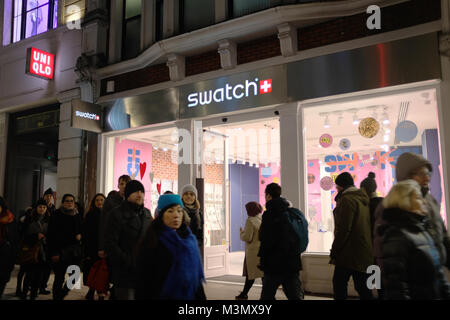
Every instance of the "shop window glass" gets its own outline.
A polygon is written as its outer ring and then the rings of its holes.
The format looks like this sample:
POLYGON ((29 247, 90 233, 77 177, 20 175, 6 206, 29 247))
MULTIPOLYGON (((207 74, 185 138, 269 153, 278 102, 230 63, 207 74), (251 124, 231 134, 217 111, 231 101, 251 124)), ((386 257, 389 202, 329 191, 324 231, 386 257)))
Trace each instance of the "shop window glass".
POLYGON ((13 43, 45 32, 51 29, 57 28, 57 19, 58 21, 57 11, 58 5, 57 0, 14 0, 13 35, 13 43))
POLYGON ((355 186, 359 188, 361 181, 368 177, 369 172, 376 173, 377 195, 384 198, 396 181, 395 167, 398 157, 406 151, 422 155, 432 163, 433 169, 430 186, 431 193, 440 205, 442 218, 446 221, 444 197, 445 193, 442 178, 442 165, 440 153, 436 94, 435 90, 426 90, 403 95, 395 95, 369 100, 307 108, 304 109, 304 119, 307 159, 307 216, 309 223, 310 244, 307 251, 328 253, 334 239, 333 235, 334 227, 333 210, 336 205, 334 199, 337 193, 334 182, 337 176, 344 171, 351 173, 354 178, 355 186))
POLYGON ((162 0, 155 0, 155 41, 159 41, 163 39, 163 32, 164 10, 164 1, 162 0))
POLYGON ((105 192, 108 193, 112 190, 117 190, 117 182, 119 177, 126 174, 139 181, 144 185, 145 191, 145 206, 154 214, 158 202, 159 196, 167 191, 178 192, 178 163, 172 159, 178 153, 178 148, 172 137, 172 135, 177 129, 169 129, 159 130, 133 134, 132 133, 118 137, 110 138, 107 144, 107 166, 105 192))
POLYGON ((190 0, 185 0, 180 3, 182 4, 180 8, 181 9, 180 16, 181 18, 182 32, 188 32, 215 24, 215 1, 207 0, 198 0, 194 1, 190 0))
POLYGON ((142 5, 142 0, 125 0, 124 13, 124 24, 122 50, 124 60, 130 59, 136 57, 140 52, 141 19, 142 5))

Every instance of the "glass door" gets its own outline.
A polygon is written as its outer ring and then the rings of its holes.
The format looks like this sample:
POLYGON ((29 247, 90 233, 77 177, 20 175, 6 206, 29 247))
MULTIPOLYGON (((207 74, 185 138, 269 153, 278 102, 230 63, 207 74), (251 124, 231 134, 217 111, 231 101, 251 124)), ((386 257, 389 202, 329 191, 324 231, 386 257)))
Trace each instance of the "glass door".
POLYGON ((204 130, 203 135, 203 171, 205 184, 204 187, 204 235, 205 239, 204 256, 205 275, 207 278, 220 276, 228 273, 229 263, 229 216, 228 212, 229 204, 229 178, 227 158, 227 140, 226 136, 212 131, 204 130))

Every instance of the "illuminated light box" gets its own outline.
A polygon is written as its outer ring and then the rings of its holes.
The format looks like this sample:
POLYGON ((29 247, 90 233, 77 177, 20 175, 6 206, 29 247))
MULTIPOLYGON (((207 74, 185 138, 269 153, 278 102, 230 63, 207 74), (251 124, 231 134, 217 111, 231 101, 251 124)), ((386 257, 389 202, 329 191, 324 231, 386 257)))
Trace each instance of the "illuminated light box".
POLYGON ((28 48, 27 52, 27 56, 26 73, 30 75, 49 80, 53 80, 54 74, 55 57, 53 54, 34 48, 28 48))

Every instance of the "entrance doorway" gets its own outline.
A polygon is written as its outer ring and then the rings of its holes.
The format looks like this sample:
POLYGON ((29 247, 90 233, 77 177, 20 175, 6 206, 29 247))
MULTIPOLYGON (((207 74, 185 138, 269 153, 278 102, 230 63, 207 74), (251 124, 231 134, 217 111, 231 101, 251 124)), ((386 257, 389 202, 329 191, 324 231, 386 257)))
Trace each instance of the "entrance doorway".
POLYGON ((242 275, 245 252, 245 244, 240 238, 240 229, 244 229, 248 217, 245 206, 248 202, 259 202, 264 208, 265 204, 264 190, 267 185, 274 182, 281 184, 280 167, 280 131, 278 117, 252 121, 235 123, 217 126, 204 127, 203 153, 205 186, 204 230, 205 238, 205 272, 208 277, 224 275, 242 275))

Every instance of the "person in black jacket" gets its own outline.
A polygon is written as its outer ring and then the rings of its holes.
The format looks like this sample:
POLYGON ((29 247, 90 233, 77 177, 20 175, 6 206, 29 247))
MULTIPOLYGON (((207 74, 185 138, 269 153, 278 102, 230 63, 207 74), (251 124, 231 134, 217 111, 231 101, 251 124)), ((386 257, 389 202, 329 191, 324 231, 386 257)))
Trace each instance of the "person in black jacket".
POLYGON ((65 194, 62 199, 62 206, 51 216, 48 228, 48 235, 47 239, 49 252, 53 266, 55 277, 53 285, 53 300, 62 300, 70 292, 64 281, 67 268, 71 265, 80 265, 82 257, 81 240, 81 228, 82 218, 75 209, 75 197, 70 194, 65 194))
POLYGON ((259 268, 264 272, 263 286, 261 294, 261 300, 273 300, 280 283, 286 295, 289 300, 298 300, 303 299, 303 295, 299 273, 302 268, 301 256, 293 253, 288 236, 289 221, 286 212, 290 206, 287 200, 281 197, 281 188, 277 183, 272 183, 267 186, 265 190, 266 202, 266 210, 263 215, 259 235, 261 244, 258 255, 260 258, 260 264, 259 268))
MULTIPOLYGON (((103 194, 100 193, 95 195, 91 202, 89 210, 86 214, 83 222, 82 229, 83 233, 82 234, 84 254, 83 273, 83 280, 85 286, 87 282, 90 271, 94 263, 100 259, 98 249, 98 240, 99 224, 105 199, 103 194)), ((90 288, 86 296, 86 300, 94 300, 95 289, 90 288)), ((103 292, 98 292, 100 301, 104 299, 105 293, 103 292)))
POLYGON ((144 205, 145 190, 143 184, 136 180, 131 180, 125 187, 125 199, 120 206, 115 208, 110 214, 106 231, 105 246, 105 252, 109 259, 112 271, 112 279, 116 299, 121 300, 134 300, 134 296, 136 283, 136 266, 135 259, 136 249, 139 242, 143 237, 150 224, 153 219, 150 212, 144 205))
POLYGON ((192 185, 188 184, 182 188, 181 196, 185 211, 189 217, 189 226, 192 232, 196 237, 199 243, 200 253, 203 249, 203 217, 198 199, 198 193, 196 187, 192 185))
POLYGON ((139 247, 137 261, 136 300, 206 300, 202 283, 205 279, 197 241, 190 229, 184 221, 186 217, 183 212, 183 204, 179 195, 167 194, 160 197, 158 201, 158 215, 152 223, 139 247))
POLYGON ((383 238, 381 249, 382 253, 381 260, 382 287, 384 288, 384 300, 423 300, 450 299, 450 285, 447 280, 442 266, 439 253, 432 238, 425 228, 426 219, 428 219, 426 205, 421 193, 420 185, 415 180, 405 180, 396 184, 391 190, 383 202, 384 209, 383 218, 387 223, 376 230, 383 238))
POLYGON ((43 197, 47 204, 48 209, 47 211, 50 216, 56 211, 56 208, 54 204, 54 191, 50 188, 44 192, 44 193, 43 197))
POLYGON ((50 216, 47 210, 47 202, 43 199, 39 199, 36 203, 31 213, 27 218, 25 222, 24 233, 24 243, 31 247, 38 245, 40 247, 38 257, 37 263, 23 265, 25 272, 25 278, 23 290, 21 297, 24 301, 26 299, 29 289, 31 290, 30 297, 31 300, 35 300, 38 295, 38 289, 40 289, 46 270, 47 262, 47 258, 46 254, 47 250, 46 240, 50 216))
POLYGON ((18 228, 14 214, 9 211, 5 200, 0 196, 0 299, 1 299, 7 283, 9 282, 11 273, 14 267, 19 239, 18 228))

